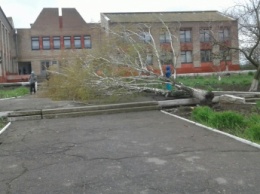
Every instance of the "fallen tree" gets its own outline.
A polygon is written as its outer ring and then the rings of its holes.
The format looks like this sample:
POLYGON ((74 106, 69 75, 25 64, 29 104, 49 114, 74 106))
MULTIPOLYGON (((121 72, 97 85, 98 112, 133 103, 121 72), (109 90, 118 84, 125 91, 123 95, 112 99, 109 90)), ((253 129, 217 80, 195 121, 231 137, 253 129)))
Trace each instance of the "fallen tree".
POLYGON ((180 54, 175 49, 172 41, 179 42, 178 37, 173 35, 165 23, 160 20, 170 41, 170 46, 165 49, 156 44, 151 32, 151 26, 145 25, 140 30, 140 32, 135 32, 131 30, 127 30, 127 40, 123 32, 109 32, 108 42, 103 44, 102 48, 94 52, 85 51, 85 53, 72 52, 68 51, 64 53, 63 59, 60 64, 60 68, 47 70, 51 75, 49 81, 49 94, 59 96, 59 98, 67 98, 75 100, 81 100, 89 98, 97 98, 102 96, 128 95, 133 93, 148 92, 153 93, 167 97, 177 97, 175 98, 192 97, 197 98, 199 103, 203 103, 210 104, 214 96, 212 92, 202 90, 186 86, 177 82, 176 68, 177 64, 177 59, 180 54), (156 61, 158 67, 156 68, 148 62, 149 54, 155 57, 154 61, 156 61), (139 40, 143 38, 142 33, 144 33, 151 38, 145 44, 139 40), (166 53, 168 55, 172 65, 165 67, 164 63, 166 59, 164 57, 166 53), (166 67, 170 71, 167 75, 166 67))

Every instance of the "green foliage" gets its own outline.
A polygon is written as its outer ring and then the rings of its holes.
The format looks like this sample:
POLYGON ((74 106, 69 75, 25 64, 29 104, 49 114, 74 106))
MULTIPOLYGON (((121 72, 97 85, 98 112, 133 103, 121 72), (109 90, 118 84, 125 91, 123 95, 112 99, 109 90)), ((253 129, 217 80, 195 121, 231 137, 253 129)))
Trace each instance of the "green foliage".
POLYGON ((214 127, 222 130, 227 129, 232 130, 245 127, 246 124, 245 123, 244 117, 240 114, 232 111, 225 111, 223 112, 216 112, 211 116, 210 120, 210 124, 214 127))
POLYGON ((211 108, 204 106, 200 107, 196 107, 192 112, 192 119, 197 122, 204 124, 208 126, 213 127, 231 134, 257 142, 260 142, 260 115, 258 114, 253 114, 246 117, 238 113, 231 111, 216 112, 211 109, 211 108))
POLYGON ((208 124, 210 119, 210 116, 214 113, 212 109, 206 106, 200 106, 202 107, 197 107, 192 111, 192 115, 191 115, 193 120, 194 120, 201 123, 208 124))
POLYGON ((256 101, 256 106, 259 111, 260 109, 260 100, 256 101))
POLYGON ((12 89, 14 88, 10 88, 4 89, 6 88, 1 88, 0 93, 0 98, 6 98, 15 97, 22 96, 28 94, 29 94, 29 89, 26 87, 22 86, 17 88, 12 89))
MULTIPOLYGON (((75 64, 63 66, 62 71, 61 69, 61 74, 55 74, 51 75, 49 80, 47 84, 47 90, 45 91, 45 95, 55 100, 72 100, 85 101, 97 98, 102 94, 98 92, 100 90, 93 88, 93 86, 89 83, 91 83, 91 79, 90 75, 88 74, 89 70, 88 68, 84 68, 80 63, 75 63, 75 64)), ((93 82, 95 79, 92 80, 93 82)))
POLYGON ((248 74, 249 76, 253 76, 254 74, 254 72, 250 72, 252 71, 248 72, 248 74))
POLYGON ((251 84, 252 80, 252 75, 244 74, 239 75, 235 74, 233 74, 229 76, 222 76, 220 81, 219 79, 218 81, 218 77, 217 75, 207 76, 197 76, 191 77, 179 76, 177 81, 182 83, 187 86, 201 88, 207 90, 208 90, 208 87, 215 88, 219 89, 217 90, 222 90, 222 88, 230 86, 230 87, 239 86, 239 87, 243 86, 247 86, 251 84))
POLYGON ((249 139, 253 141, 260 142, 260 123, 259 123, 252 125, 248 128, 245 130, 245 136, 249 138, 249 139))
POLYGON ((4 118, 0 117, 0 130, 7 124, 7 120, 4 118))

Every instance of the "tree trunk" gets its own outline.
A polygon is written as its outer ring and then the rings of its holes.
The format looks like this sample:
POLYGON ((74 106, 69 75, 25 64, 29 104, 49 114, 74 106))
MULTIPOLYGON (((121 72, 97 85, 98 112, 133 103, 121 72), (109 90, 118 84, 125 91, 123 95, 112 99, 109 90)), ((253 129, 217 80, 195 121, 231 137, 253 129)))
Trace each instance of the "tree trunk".
POLYGON ((187 86, 176 84, 175 83, 175 87, 177 87, 179 89, 183 90, 187 92, 193 97, 199 100, 200 104, 202 104, 209 105, 213 103, 212 101, 214 97, 214 93, 212 92, 199 89, 192 88, 187 86))
POLYGON ((249 92, 256 92, 258 90, 258 86, 260 77, 260 65, 259 65, 256 72, 254 76, 254 78, 252 82, 250 87, 249 92))
POLYGON ((258 79, 253 79, 253 80, 250 87, 249 92, 256 92, 258 88, 258 83, 259 83, 258 79))

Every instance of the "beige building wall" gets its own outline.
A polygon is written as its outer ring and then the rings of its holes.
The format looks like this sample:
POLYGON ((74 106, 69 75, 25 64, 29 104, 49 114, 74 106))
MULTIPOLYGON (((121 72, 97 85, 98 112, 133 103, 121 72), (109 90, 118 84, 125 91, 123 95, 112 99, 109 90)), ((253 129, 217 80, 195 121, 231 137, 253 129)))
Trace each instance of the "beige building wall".
POLYGON ((31 70, 35 71, 36 75, 41 75, 43 70, 42 64, 46 62, 50 65, 54 65, 58 66, 60 61, 65 57, 71 54, 78 55, 84 52, 92 52, 97 48, 102 46, 101 41, 103 35, 99 24, 95 23, 86 23, 75 8, 66 8, 62 9, 62 15, 60 16, 57 8, 44 8, 34 23, 32 24, 30 29, 18 29, 18 37, 19 63, 31 63, 31 70), (84 49, 86 48, 79 49, 73 48, 74 42, 74 36, 81 36, 81 43, 83 44, 84 40, 83 40, 86 35, 91 37, 91 48, 84 49), (42 37, 50 37, 50 42, 51 48, 48 50, 44 50, 42 46, 42 37), (32 50, 32 37, 39 37, 40 50, 32 50), (61 49, 53 49, 53 39, 54 35, 60 37, 61 49), (65 49, 63 43, 63 37, 65 36, 71 38, 71 49, 65 49))
POLYGON ((8 74, 12 74, 17 72, 16 66, 17 67, 15 39, 15 30, 13 26, 12 19, 13 18, 7 18, 4 13, 0 6, 0 60, 0 82, 6 80, 8 74))

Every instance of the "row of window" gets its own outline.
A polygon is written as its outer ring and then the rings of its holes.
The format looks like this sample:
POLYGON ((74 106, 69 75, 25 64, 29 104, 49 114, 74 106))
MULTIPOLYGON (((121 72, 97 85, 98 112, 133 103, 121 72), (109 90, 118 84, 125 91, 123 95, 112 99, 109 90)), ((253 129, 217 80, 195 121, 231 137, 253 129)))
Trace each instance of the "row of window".
MULTIPOLYGON (((183 43, 188 42, 192 42, 192 36, 191 29, 183 29, 185 30, 180 30, 180 42, 183 43)), ((208 29, 201 29, 200 32, 200 42, 208 42, 212 41, 212 35, 210 30, 208 29)), ((218 31, 219 41, 225 41, 230 39, 230 33, 228 28, 223 28, 225 29, 221 29, 218 31)), ((163 31, 160 35, 159 40, 160 38, 160 43, 170 43, 171 41, 171 36, 169 32, 167 31, 163 31)), ((149 32, 142 32, 140 35, 140 39, 146 43, 151 42, 151 36, 149 32)))
MULTIPOLYGON (((200 53, 200 58, 201 62, 210 62, 215 58, 217 58, 223 61, 227 61, 231 60, 231 58, 230 54, 225 51, 219 51, 221 52, 217 55, 219 56, 214 55, 211 50, 201 50, 200 53)), ((192 55, 192 51, 182 51, 181 54, 181 63, 191 63, 193 62, 192 55)), ((165 54, 162 54, 160 59, 162 64, 172 64, 172 53, 167 53, 169 54, 163 53, 165 54)), ((146 60, 146 64, 148 65, 152 65, 153 63, 153 56, 152 54, 148 54, 146 60)))
POLYGON ((64 37, 57 36, 49 37, 51 36, 36 37, 31 37, 31 44, 32 50, 37 50, 41 49, 45 50, 56 49, 60 49, 62 48, 69 49, 73 48, 78 49, 86 48, 88 49, 92 48, 91 37, 88 35, 84 35, 86 36, 62 36, 64 37))

